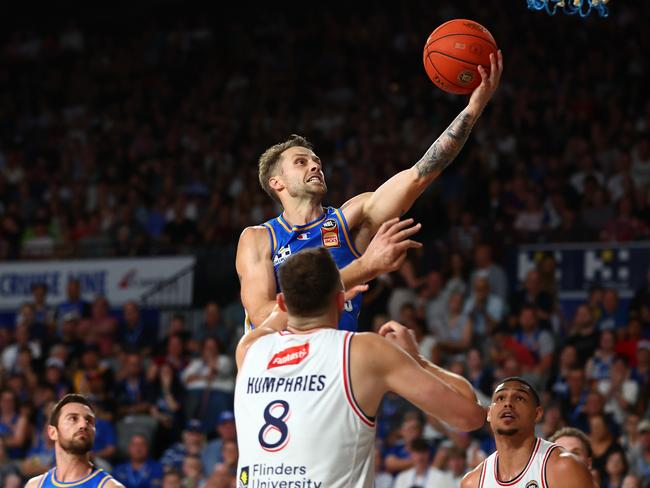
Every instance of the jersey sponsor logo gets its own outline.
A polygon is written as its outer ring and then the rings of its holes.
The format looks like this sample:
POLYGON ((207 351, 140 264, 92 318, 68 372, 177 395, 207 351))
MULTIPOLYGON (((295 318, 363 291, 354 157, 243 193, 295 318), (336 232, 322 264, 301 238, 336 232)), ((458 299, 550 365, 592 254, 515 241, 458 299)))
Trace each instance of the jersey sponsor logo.
POLYGON ((306 233, 302 233, 297 236, 297 239, 303 241, 307 240, 311 237, 310 236, 308 232, 304 232, 306 233))
POLYGON ((539 487, 538 483, 534 480, 530 480, 525 486, 525 488, 539 488, 539 487))
POLYGON ((275 354, 268 363, 267 369, 298 364, 304 360, 309 355, 309 342, 301 345, 288 348, 275 354))
POLYGON ((248 487, 249 477, 249 466, 245 466, 241 468, 239 476, 239 488, 246 488, 248 487))
POLYGON ((288 245, 281 247, 276 254, 273 260, 274 267, 275 266, 277 266, 281 264, 287 259, 291 256, 291 249, 289 245, 288 245))
POLYGON ((322 242, 324 247, 328 248, 339 247, 340 243, 339 231, 337 221, 334 219, 328 219, 322 224, 321 229, 322 242))

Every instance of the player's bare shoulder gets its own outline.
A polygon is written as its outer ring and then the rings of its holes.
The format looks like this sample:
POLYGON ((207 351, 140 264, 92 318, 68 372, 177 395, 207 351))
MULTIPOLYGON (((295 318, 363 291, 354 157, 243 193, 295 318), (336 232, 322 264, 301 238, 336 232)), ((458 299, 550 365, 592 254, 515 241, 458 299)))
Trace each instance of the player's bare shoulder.
POLYGON ((553 450, 548 459, 546 474, 549 488, 593 488, 593 479, 587 467, 574 455, 560 448, 553 450))
POLYGON ((107 488, 127 488, 123 484, 113 478, 107 481, 107 482, 104 486, 107 488))
POLYGON ((44 477, 47 476, 47 472, 43 474, 32 478, 26 483, 25 488, 34 488, 38 487, 44 477))
POLYGON ((475 468, 471 471, 466 474, 461 481, 460 488, 477 488, 479 485, 481 474, 485 460, 475 468))
POLYGON ((241 265, 240 261, 255 258, 262 259, 270 256, 269 235, 269 230, 260 224, 259 226, 250 226, 245 228, 240 235, 237 250, 237 266, 241 265))

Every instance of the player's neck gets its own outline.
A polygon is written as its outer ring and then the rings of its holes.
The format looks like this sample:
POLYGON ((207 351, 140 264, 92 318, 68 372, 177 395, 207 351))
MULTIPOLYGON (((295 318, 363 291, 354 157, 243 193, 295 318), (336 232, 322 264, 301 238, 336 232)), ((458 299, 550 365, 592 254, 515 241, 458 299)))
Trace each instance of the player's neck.
POLYGON ((537 438, 533 435, 522 436, 516 435, 514 436, 498 436, 495 438, 497 447, 498 457, 498 469, 497 473, 500 481, 506 482, 513 479, 521 473, 526 466, 533 452, 537 438))
POLYGON ((283 218, 292 226, 300 226, 311 222, 322 216, 324 211, 321 203, 313 200, 295 200, 283 205, 283 218))
POLYGON ((330 313, 315 317, 301 317, 289 316, 287 329, 294 334, 307 334, 317 330, 329 328, 336 329, 338 326, 338 319, 330 313))
POLYGON ((56 479, 60 482, 71 482, 80 480, 89 475, 94 468, 88 459, 87 455, 78 456, 70 454, 59 448, 56 451, 56 479))

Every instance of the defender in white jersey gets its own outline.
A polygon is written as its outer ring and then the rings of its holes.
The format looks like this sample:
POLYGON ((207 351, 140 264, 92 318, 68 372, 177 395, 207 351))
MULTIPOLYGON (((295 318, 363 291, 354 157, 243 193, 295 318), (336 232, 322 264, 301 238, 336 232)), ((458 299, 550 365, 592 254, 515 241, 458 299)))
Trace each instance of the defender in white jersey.
POLYGON ((518 377, 511 377, 502 381, 495 390, 488 413, 488 420, 495 437, 497 450, 475 469, 466 475, 461 484, 461 488, 593 488, 592 479, 586 467, 578 459, 558 445, 535 437, 535 424, 542 419, 543 413, 538 394, 528 382, 518 377))
POLYGON ((384 394, 388 391, 396 392, 414 404, 458 429, 468 431, 482 426, 486 417, 468 382, 425 361, 419 356, 414 339, 407 329, 396 323, 386 324, 379 335, 336 330, 344 303, 344 294, 339 272, 328 250, 320 248, 302 251, 288 258, 278 272, 282 293, 278 295, 278 309, 267 320, 285 320, 279 311, 288 312, 288 325, 285 331, 276 332, 271 324, 256 329, 243 337, 237 349, 238 374, 235 395, 235 413, 239 446, 238 487, 243 488, 309 488, 372 487, 374 472, 375 413, 384 394))

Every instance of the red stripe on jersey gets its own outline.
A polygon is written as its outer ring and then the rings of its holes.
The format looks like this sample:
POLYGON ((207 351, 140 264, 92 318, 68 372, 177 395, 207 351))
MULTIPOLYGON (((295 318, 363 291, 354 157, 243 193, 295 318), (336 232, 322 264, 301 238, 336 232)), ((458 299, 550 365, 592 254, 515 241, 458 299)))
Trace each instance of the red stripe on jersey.
POLYGON ((347 400, 355 413, 364 423, 370 427, 375 427, 375 422, 368 418, 357 404, 352 393, 351 387, 351 383, 349 375, 349 346, 353 333, 349 331, 344 338, 343 357, 343 371, 344 387, 347 400))

